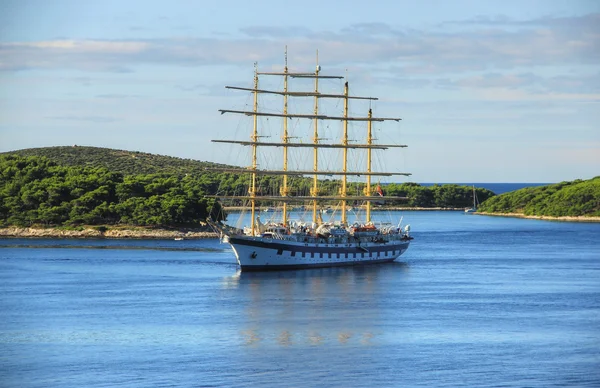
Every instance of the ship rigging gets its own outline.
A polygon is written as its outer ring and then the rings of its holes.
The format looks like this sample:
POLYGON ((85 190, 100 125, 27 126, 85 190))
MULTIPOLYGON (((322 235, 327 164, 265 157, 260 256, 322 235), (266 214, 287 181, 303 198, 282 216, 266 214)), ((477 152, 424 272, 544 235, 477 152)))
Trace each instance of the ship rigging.
MULTIPOLYGON (((317 58, 316 70, 311 73, 289 72, 286 53, 285 65, 282 72, 260 72, 255 64, 253 88, 226 86, 230 90, 252 92, 252 110, 220 110, 221 114, 235 114, 249 116, 252 120, 252 132, 249 140, 213 140, 213 142, 234 144, 251 148, 251 159, 248 168, 211 168, 217 171, 250 175, 250 185, 247 195, 214 195, 218 199, 248 200, 250 209, 250 226, 242 229, 209 220, 209 224, 232 246, 242 271, 272 270, 352 265, 395 261, 408 247, 411 238, 408 225, 377 225, 371 220, 372 202, 381 200, 381 188, 373 186, 372 177, 409 176, 407 172, 384 172, 372 171, 372 152, 378 150, 384 151, 391 148, 403 148, 407 145, 377 144, 373 136, 373 122, 400 121, 396 117, 375 117, 370 107, 366 116, 349 116, 349 101, 354 100, 374 101, 378 98, 349 95, 348 81, 344 82, 343 94, 321 93, 318 86, 320 80, 345 78, 340 76, 323 75, 317 58), (280 118, 282 122, 281 142, 262 141, 258 125, 258 117, 280 118), (312 143, 292 142, 288 126, 288 119, 312 120, 312 143), (282 169, 264 169, 258 167, 258 156, 260 151, 269 147, 282 148, 282 169), (340 143, 324 142, 320 136, 319 121, 341 121, 343 130, 340 143), (289 168, 289 150, 312 148, 312 170, 289 168), (320 149, 339 149, 342 154, 341 169, 319 170, 320 149), (282 176, 279 195, 262 195, 257 188, 258 178, 263 175, 282 176), (281 203, 281 222, 262 223, 259 215, 260 203, 281 203), (261 94, 277 95, 283 98, 283 110, 279 113, 260 111, 258 101, 261 94), (337 195, 322 195, 319 191, 319 176, 339 176, 341 186, 337 195), (289 220, 289 203, 306 203, 312 213, 312 222, 289 220), (340 219, 333 222, 323 222, 318 204, 333 201, 339 202, 340 219), (308 195, 298 195, 290 191, 290 179, 295 176, 312 176, 312 183, 308 195), (313 98, 313 112, 303 113, 289 113, 288 108, 289 98, 313 98), (319 112, 319 99, 335 99, 343 101, 343 115, 329 115, 319 112), (366 142, 358 144, 350 141, 348 127, 350 122, 366 122, 366 142), (358 150, 366 153, 366 166, 361 172, 348 169, 348 150, 358 150), (314 79, 314 91, 289 91, 288 80, 295 78, 314 79), (268 90, 259 87, 259 79, 266 76, 283 77, 283 90, 268 90), (365 203, 365 218, 363 222, 348 223, 348 212, 356 202, 365 203), (350 193, 348 178, 355 176, 365 177, 363 194, 350 193)), ((385 200, 402 200, 407 198, 387 196, 385 200)))

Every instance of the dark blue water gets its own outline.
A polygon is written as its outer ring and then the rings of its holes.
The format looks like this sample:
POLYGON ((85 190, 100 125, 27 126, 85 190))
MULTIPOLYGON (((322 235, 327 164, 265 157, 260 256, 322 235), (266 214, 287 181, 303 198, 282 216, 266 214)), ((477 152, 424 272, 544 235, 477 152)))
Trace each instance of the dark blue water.
POLYGON ((42 240, 0 239, 0 385, 4 387, 193 386, 257 387, 268 386, 370 387, 385 386, 600 386, 600 224, 580 224, 466 215, 461 212, 404 212, 404 221, 410 220, 415 241, 399 263, 366 267, 325 269, 261 274, 238 273, 232 252, 216 240, 194 241, 42 240))

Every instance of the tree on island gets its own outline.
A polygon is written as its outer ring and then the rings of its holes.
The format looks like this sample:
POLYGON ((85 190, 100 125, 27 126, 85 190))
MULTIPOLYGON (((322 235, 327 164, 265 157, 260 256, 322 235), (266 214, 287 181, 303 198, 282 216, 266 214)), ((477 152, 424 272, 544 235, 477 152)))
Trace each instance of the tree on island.
POLYGON ((51 226, 64 225, 115 225, 120 224, 144 226, 198 226, 210 215, 217 220, 224 215, 220 205, 217 201, 205 197, 205 192, 201 189, 205 184, 198 179, 189 176, 180 178, 166 175, 156 174, 127 176, 96 167, 70 167, 60 166, 45 158, 2 155, 0 159, 0 222, 6 225, 28 226, 38 224, 51 226))

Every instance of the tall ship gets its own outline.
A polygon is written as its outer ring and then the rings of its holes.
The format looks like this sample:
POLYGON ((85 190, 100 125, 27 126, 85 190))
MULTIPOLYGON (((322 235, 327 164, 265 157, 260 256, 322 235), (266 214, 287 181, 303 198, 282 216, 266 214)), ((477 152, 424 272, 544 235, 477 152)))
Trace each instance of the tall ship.
POLYGON ((212 228, 221 235, 222 241, 230 244, 242 271, 262 271, 358 265, 392 262, 406 251, 412 238, 409 234, 410 226, 394 222, 382 223, 372 221, 373 202, 405 200, 405 197, 384 197, 379 183, 375 184, 373 180, 398 175, 409 176, 411 173, 372 171, 373 153, 407 146, 390 144, 379 144, 373 136, 373 123, 401 120, 399 118, 374 116, 370 103, 378 98, 349 95, 348 83, 344 76, 322 75, 318 60, 314 72, 295 72, 288 69, 286 50, 284 71, 261 72, 255 63, 253 87, 226 86, 226 88, 251 94, 252 107, 244 110, 220 110, 221 114, 236 114, 245 116, 253 121, 249 138, 238 140, 211 140, 216 143, 227 143, 249 148, 249 160, 247 168, 210 168, 215 171, 249 175, 249 190, 241 195, 212 195, 220 200, 243 201, 250 214, 249 225, 232 226, 222 222, 208 221, 212 228), (258 118, 278 121, 280 137, 277 141, 266 141, 258 118), (308 121, 310 139, 306 142, 299 141, 297 136, 290 136, 290 120, 308 121), (261 152, 272 151, 280 158, 281 168, 258 168, 261 152), (259 106, 259 97, 264 95, 280 99, 281 109, 277 112, 259 106), (342 138, 332 139, 322 137, 321 127, 336 121, 342 138), (363 99, 370 105, 363 115, 349 115, 349 102, 363 99), (265 176, 275 177, 281 187, 268 193, 260 189, 259 180, 265 176), (312 167, 294 168, 290 165, 291 150, 305 153, 300 158, 305 162, 312 159, 312 167), (318 83, 336 79, 344 87, 342 92, 320 92, 318 83), (328 114, 320 111, 320 102, 325 99, 339 102, 341 113, 328 114), (259 81, 264 77, 280 77, 282 88, 276 90, 262 89, 259 81), (306 78, 313 90, 295 91, 288 89, 289 80, 306 78), (333 167, 322 168, 322 158, 327 151, 337 151, 338 158, 333 167), (334 177, 339 187, 335 193, 323 191, 323 176, 334 177), (306 112, 289 112, 288 107, 291 100, 303 100, 304 105, 313 108, 306 112), (358 126, 363 135, 358 139, 349 139, 349 123, 358 126), (302 179, 308 188, 304 193, 294 189, 291 179, 302 179), (266 215, 265 211, 278 216, 268 221, 260 220, 266 215), (356 177, 363 177, 361 183, 351 182, 356 177), (290 217, 303 211, 298 220, 290 217), (361 161, 364 166, 356 168, 356 161, 361 161), (349 168, 350 162, 354 162, 355 169, 349 168))

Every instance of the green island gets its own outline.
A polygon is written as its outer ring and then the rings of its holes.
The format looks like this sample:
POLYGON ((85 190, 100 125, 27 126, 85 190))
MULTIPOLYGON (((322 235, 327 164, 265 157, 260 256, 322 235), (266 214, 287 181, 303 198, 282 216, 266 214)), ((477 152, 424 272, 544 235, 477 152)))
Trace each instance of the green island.
POLYGON ((532 218, 589 221, 600 221, 600 176, 587 180, 577 180, 536 187, 529 187, 495 196, 484 201, 478 209, 478 214, 491 215, 499 215, 518 216, 532 218))
MULTIPOLYGON (((248 205, 239 200, 221 203, 206 195, 246 195, 250 175, 208 171, 212 167, 231 167, 212 163, 139 152, 94 147, 62 146, 20 150, 0 154, 0 236, 99 237, 115 237, 196 238, 214 236, 204 222, 209 216, 217 220, 227 219, 226 210, 248 205)), ((526 214, 571 215, 600 215, 599 204, 600 178, 587 181, 564 182, 556 185, 525 189, 497 196, 487 189, 477 188, 475 193, 482 204, 480 210, 486 214, 522 212, 526 214)), ((426 186, 410 183, 383 185, 384 195, 408 197, 406 201, 382 201, 376 205, 376 209, 461 209, 472 206, 473 187, 450 184, 426 186)), ((282 177, 260 177, 259 195, 277 195, 282 177)), ((291 192, 305 196, 310 191, 311 179, 302 177, 290 177, 291 192)), ((333 195, 339 188, 339 180, 320 180, 320 195, 333 195)), ((349 191, 362 192, 365 184, 354 182, 349 184, 349 191)))

